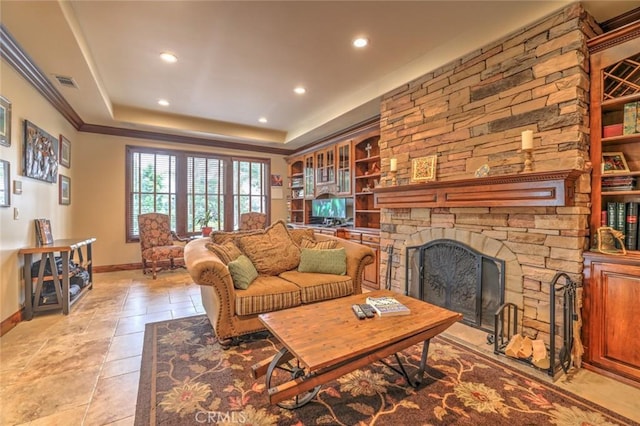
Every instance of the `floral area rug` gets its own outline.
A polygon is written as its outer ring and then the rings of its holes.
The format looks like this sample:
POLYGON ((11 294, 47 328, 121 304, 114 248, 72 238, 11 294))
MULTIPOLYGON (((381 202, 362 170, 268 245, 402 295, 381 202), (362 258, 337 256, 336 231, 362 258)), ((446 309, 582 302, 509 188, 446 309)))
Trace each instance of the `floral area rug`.
MULTIPOLYGON (((382 363, 376 363, 343 376, 322 386, 314 399, 299 409, 289 410, 269 404, 264 377, 254 380, 251 376, 251 366, 275 354, 281 347, 277 339, 265 332, 245 337, 238 346, 222 351, 206 315, 148 324, 146 328, 135 425, 194 425, 201 424, 234 425, 508 425, 632 425, 636 423, 549 384, 542 382, 442 337, 432 338, 424 381, 417 389, 410 387, 400 375, 382 363)), ((415 371, 419 365, 422 345, 416 345, 400 353, 399 357, 409 371, 415 371)), ((392 366, 397 363, 393 356, 385 360, 392 366)))

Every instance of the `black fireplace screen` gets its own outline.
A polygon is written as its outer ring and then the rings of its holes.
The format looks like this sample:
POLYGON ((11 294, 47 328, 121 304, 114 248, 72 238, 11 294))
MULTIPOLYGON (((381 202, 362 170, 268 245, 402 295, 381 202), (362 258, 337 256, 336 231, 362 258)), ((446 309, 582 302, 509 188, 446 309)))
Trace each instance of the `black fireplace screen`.
POLYGON ((494 314, 504 301, 504 261, 483 254, 457 241, 446 239, 438 239, 422 245, 407 248, 406 292, 411 296, 425 301, 463 314, 463 322, 471 326, 493 332, 494 322, 494 314))

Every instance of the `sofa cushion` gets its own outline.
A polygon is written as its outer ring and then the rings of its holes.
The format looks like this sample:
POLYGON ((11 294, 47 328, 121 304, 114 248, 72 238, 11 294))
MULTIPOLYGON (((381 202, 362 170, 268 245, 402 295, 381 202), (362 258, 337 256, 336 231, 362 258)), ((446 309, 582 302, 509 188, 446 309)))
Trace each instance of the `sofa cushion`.
POLYGON ((302 240, 303 238, 307 238, 313 240, 314 240, 314 228, 299 228, 297 229, 289 229, 289 233, 292 239, 296 244, 296 245, 301 246, 302 240))
POLYGON ((298 267, 298 272, 322 273, 340 275, 346 275, 346 252, 344 248, 323 250, 317 249, 302 248, 300 260, 298 267))
POLYGON ((235 313, 238 315, 251 315, 279 310, 301 305, 300 289, 297 285, 291 282, 275 276, 271 276, 259 275, 246 290, 235 290, 235 313))
POLYGON ((247 289, 252 282, 258 277, 258 273, 248 257, 241 255, 236 259, 227 264, 235 288, 240 289, 247 289))
POLYGON ((300 244, 300 248, 323 249, 333 249, 337 248, 338 241, 334 240, 317 241, 311 238, 303 237, 300 244))
POLYGON ((353 294, 354 288, 353 280, 349 276, 343 275, 339 275, 291 271, 287 271, 278 276, 297 285, 300 289, 301 303, 311 303, 319 301, 332 299, 353 294))
POLYGON ((237 238, 244 235, 249 235, 262 232, 262 230, 246 230, 242 231, 214 231, 210 234, 210 238, 212 242, 218 244, 222 244, 230 241, 233 242, 237 238))
POLYGON ((265 230, 255 234, 239 236, 236 240, 237 244, 243 252, 252 262, 260 274, 269 275, 277 275, 282 272, 294 269, 298 266, 300 259, 300 250, 293 242, 283 221, 278 221, 265 230))
POLYGON ((237 259, 242 253, 233 241, 228 241, 222 244, 211 243, 207 243, 206 246, 209 250, 216 254, 221 261, 226 264, 237 259))

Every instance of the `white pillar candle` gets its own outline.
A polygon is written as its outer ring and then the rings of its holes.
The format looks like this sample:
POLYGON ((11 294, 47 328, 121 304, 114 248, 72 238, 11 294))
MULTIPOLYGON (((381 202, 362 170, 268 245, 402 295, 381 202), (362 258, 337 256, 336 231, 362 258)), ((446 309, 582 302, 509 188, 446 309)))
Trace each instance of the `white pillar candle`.
POLYGON ((395 158, 391 158, 390 161, 390 171, 397 171, 397 159, 395 158))
POLYGON ((533 149, 533 131, 531 130, 526 130, 522 132, 522 150, 528 150, 533 149))

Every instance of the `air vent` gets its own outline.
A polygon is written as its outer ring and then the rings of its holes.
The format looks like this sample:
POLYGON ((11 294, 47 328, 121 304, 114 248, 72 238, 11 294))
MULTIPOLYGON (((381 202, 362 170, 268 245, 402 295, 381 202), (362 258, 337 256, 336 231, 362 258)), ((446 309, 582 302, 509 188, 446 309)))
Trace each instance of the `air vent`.
POLYGON ((59 83, 63 86, 77 89, 78 88, 77 84, 73 78, 65 76, 55 75, 54 77, 56 78, 59 83))

